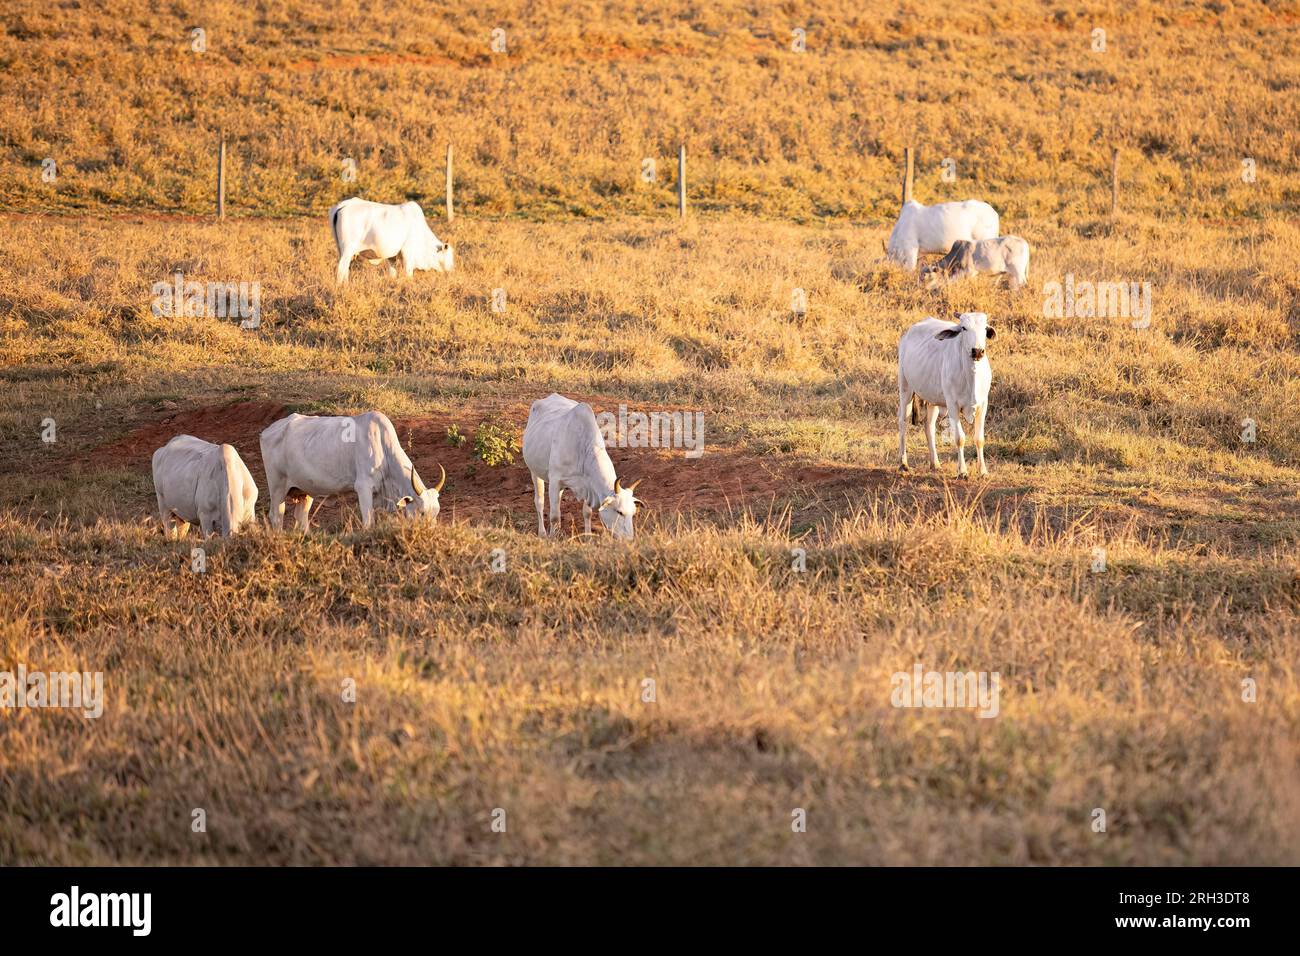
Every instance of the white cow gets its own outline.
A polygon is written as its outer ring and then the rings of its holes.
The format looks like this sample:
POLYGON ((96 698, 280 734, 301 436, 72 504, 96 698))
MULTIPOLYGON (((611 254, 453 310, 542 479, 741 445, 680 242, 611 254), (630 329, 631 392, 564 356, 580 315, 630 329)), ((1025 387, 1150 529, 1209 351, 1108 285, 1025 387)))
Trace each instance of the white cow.
POLYGON ((254 511, 259 489, 235 448, 228 444, 219 445, 188 435, 179 435, 155 452, 152 458, 152 472, 160 518, 166 536, 178 538, 184 536, 193 522, 198 521, 203 537, 217 529, 222 536, 230 536, 254 521, 254 511))
POLYGON ((980 476, 988 474, 984 459, 984 433, 992 371, 986 355, 986 341, 996 336, 984 313, 962 313, 956 323, 928 317, 905 331, 899 342, 899 407, 898 416, 901 469, 907 471, 906 429, 909 410, 915 424, 919 401, 927 404, 926 434, 932 468, 939 468, 935 429, 940 410, 946 408, 955 442, 959 477, 964 477, 968 474, 964 453, 965 434, 962 427, 962 418, 972 421, 980 476))
POLYGON ((973 200, 943 203, 928 207, 910 199, 903 207, 885 248, 888 258, 909 269, 916 269, 918 253, 947 254, 955 241, 984 239, 999 236, 999 215, 989 204, 973 200))
POLYGON ((400 256, 408 279, 417 270, 452 271, 454 267, 454 254, 451 246, 438 240, 429 227, 420 206, 413 201, 395 205, 372 202, 353 197, 336 204, 329 212, 329 220, 339 256, 335 278, 339 284, 346 283, 353 258, 359 255, 372 264, 384 261, 389 277, 396 276, 395 260, 400 256))
POLYGON ((560 531, 560 498, 566 487, 583 502, 584 532, 591 534, 591 511, 597 509, 603 524, 617 539, 633 539, 633 518, 640 502, 633 494, 639 480, 625 487, 617 477, 591 406, 553 393, 532 403, 523 437, 522 454, 533 477, 539 536, 547 537, 543 506, 548 481, 550 485, 550 522, 552 536, 560 531))
POLYGON ((435 521, 440 509, 439 494, 445 482, 445 470, 440 467, 441 476, 437 486, 426 488, 400 443, 391 421, 382 412, 372 411, 354 416, 306 416, 294 413, 264 429, 259 440, 270 493, 270 516, 272 528, 282 528, 286 501, 292 488, 298 491, 294 497, 296 526, 306 532, 313 497, 355 491, 364 527, 371 527, 377 494, 385 510, 394 510, 403 518, 435 521))
POLYGON ((943 278, 956 279, 973 276, 979 273, 1008 274, 1010 288, 1014 292, 1026 283, 1030 254, 1029 244, 1020 237, 1007 236, 973 241, 957 240, 947 255, 934 264, 923 267, 921 271, 921 282, 932 288, 943 278))

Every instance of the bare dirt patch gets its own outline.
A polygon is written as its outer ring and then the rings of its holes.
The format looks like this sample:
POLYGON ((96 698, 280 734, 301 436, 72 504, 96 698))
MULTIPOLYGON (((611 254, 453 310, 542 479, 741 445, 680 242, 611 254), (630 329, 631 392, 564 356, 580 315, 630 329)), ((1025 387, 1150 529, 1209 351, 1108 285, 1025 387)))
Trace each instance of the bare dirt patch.
MULTIPOLYGON (((812 465, 750 455, 735 447, 709 445, 701 458, 689 460, 680 449, 608 449, 618 474, 628 481, 645 480, 638 492, 647 502, 647 518, 710 512, 779 511, 793 499, 825 503, 869 489, 886 487, 898 480, 891 470, 812 465)), ((442 494, 443 514, 449 519, 527 527, 535 518, 531 477, 519 454, 512 465, 489 467, 475 456, 473 437, 479 422, 496 419, 514 425, 518 439, 528 415, 529 402, 482 402, 468 404, 458 412, 392 420, 425 482, 437 481, 440 465, 447 470, 447 482, 442 494), (457 446, 448 440, 448 428, 455 424, 465 441, 457 446)), ((82 461, 84 468, 119 467, 148 473, 153 452, 177 435, 186 434, 236 447, 265 495, 265 474, 258 443, 261 431, 290 412, 285 404, 272 401, 250 401, 178 411, 160 420, 137 427, 124 436, 94 449, 82 461)), ((338 495, 320 501, 313 513, 313 524, 329 528, 345 527, 356 520, 356 502, 352 495, 338 495)), ((563 509, 567 526, 580 522, 581 508, 567 495, 563 509)), ((617 401, 587 397, 597 412, 617 409, 617 401)))
MULTIPOLYGON (((645 479, 637 494, 647 502, 639 517, 642 528, 687 517, 728 521, 746 512, 758 517, 788 515, 794 528, 806 527, 833 514, 847 514, 887 498, 891 506, 937 511, 954 504, 994 518, 996 524, 1031 536, 1038 521, 1059 534, 1081 521, 1098 526, 1170 535, 1170 541, 1215 541, 1228 551, 1258 546, 1252 526, 1220 521, 1191 501, 1174 510, 1122 496, 1101 505, 1070 507, 1032 503, 1033 486, 994 479, 954 480, 947 459, 937 473, 921 468, 902 477, 894 468, 814 463, 751 453, 742 446, 708 443, 701 459, 689 459, 681 449, 608 448, 618 475, 628 482, 645 479)), ((399 437, 426 483, 437 481, 441 464, 448 477, 442 494, 443 520, 529 529, 535 527, 532 480, 520 454, 511 465, 489 467, 474 455, 474 434, 483 421, 508 423, 520 439, 531 400, 479 399, 449 411, 392 419, 399 437), (465 439, 460 446, 450 443, 447 430, 454 424, 465 439)), ((267 490, 258 437, 265 428, 291 411, 284 402, 255 400, 185 409, 141 425, 69 463, 85 469, 112 467, 148 474, 153 452, 180 433, 235 446, 265 495, 267 490)), ((349 493, 315 500, 312 525, 338 531, 359 522, 355 496, 349 493)), ((1256 516, 1281 519, 1293 505, 1294 490, 1273 497, 1256 490, 1252 497, 1256 516)), ((561 507, 566 530, 581 531, 581 506, 567 493, 561 507)), ((597 412, 618 410, 618 398, 574 393, 573 397, 589 402, 597 412)), ((141 517, 154 513, 151 495, 138 501, 141 517)), ((689 409, 664 405, 664 411, 689 409)))

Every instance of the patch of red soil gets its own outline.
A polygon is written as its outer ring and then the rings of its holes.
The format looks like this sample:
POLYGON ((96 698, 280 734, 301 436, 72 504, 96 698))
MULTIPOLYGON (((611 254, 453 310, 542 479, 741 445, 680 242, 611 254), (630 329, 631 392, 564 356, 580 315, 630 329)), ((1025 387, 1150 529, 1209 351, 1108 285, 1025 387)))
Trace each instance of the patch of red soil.
POLYGON ((261 469, 259 437, 262 430, 286 414, 285 406, 280 403, 263 401, 248 401, 176 412, 154 423, 136 428, 120 439, 101 446, 90 453, 85 462, 92 466, 108 466, 150 470, 153 453, 177 435, 187 434, 220 444, 232 444, 253 471, 253 459, 261 469))
MULTIPOLYGON (((637 494, 647 502, 646 518, 750 508, 756 512, 777 510, 792 499, 830 498, 891 484, 896 478, 890 470, 824 466, 812 467, 778 459, 748 456, 733 447, 708 445, 699 459, 687 459, 684 449, 608 448, 617 473, 628 482, 643 479, 637 494)), ((425 483, 437 482, 440 464, 448 474, 441 497, 444 519, 528 527, 535 519, 532 479, 520 455, 511 466, 488 467, 473 454, 473 436, 480 421, 500 420, 513 424, 518 438, 528 415, 529 402, 479 401, 455 413, 393 419, 398 434, 425 483), (465 439, 459 446, 450 443, 446 432, 453 423, 465 439)), ((249 401, 178 411, 97 448, 81 460, 82 467, 119 467, 148 472, 153 452, 178 434, 189 434, 211 442, 232 444, 243 458, 265 496, 266 484, 259 442, 260 432, 287 413, 285 404, 269 401, 249 401)), ((312 525, 335 529, 357 521, 356 497, 344 494, 316 500, 312 515, 312 525)), ((567 527, 581 527, 581 506, 567 493, 561 507, 567 527)), ((574 396, 590 402, 595 410, 617 412, 619 401, 590 396, 574 396)), ((672 412, 672 406, 655 406, 672 412)))

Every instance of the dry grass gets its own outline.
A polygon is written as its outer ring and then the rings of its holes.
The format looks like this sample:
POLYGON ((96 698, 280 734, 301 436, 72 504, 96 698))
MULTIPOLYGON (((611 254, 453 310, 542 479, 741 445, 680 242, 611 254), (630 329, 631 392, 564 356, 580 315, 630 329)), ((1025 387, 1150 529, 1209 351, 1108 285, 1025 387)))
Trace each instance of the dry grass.
POLYGON ((520 16, 419 13, 399 32, 396 10, 294 8, 248 18, 234 4, 209 4, 211 51, 195 63, 180 42, 190 21, 125 2, 111 21, 70 7, 4 13, 0 197, 6 204, 0 290, 0 667, 104 670, 108 704, 99 721, 60 711, 0 711, 0 863, 955 863, 1212 864, 1300 862, 1300 628, 1300 229, 1296 225, 1295 5, 1130 5, 1093 13, 1011 1, 978 18, 926 0, 886 16, 796 5, 644 15, 593 4, 520 16), (451 418, 469 435, 480 417, 553 390, 704 411, 709 448, 701 462, 659 461, 659 478, 697 467, 699 500, 646 484, 636 543, 539 539, 526 492, 483 519, 452 515, 482 491, 458 472, 436 529, 333 527, 305 539, 258 532, 208 544, 208 571, 189 571, 189 548, 157 534, 146 456, 104 458, 104 448, 173 414, 249 399, 319 410, 451 418), (336 156, 355 149, 372 198, 433 197, 443 141, 456 140, 466 216, 435 231, 458 246, 458 272, 391 283, 364 271, 344 293, 331 287, 332 242, 318 217, 195 222, 124 211, 206 209, 212 127, 236 133, 235 206, 267 215, 321 210, 342 193, 336 156), (927 474, 896 478, 894 351, 900 330, 925 314, 984 309, 996 325, 988 482, 961 485, 927 474), (922 199, 978 192, 1036 249, 1026 292, 978 281, 931 293, 877 260, 895 199, 892 150, 910 138, 973 169, 951 188, 923 158, 922 199), (1000 716, 892 707, 890 677, 920 661, 929 669, 1000 672, 1000 716), (264 325, 152 315, 150 286, 179 270, 188 280, 260 282, 264 325), (1065 277, 1152 282, 1153 323, 1044 317, 1042 283, 1065 277), (667 155, 685 132, 705 213, 680 224, 662 217, 671 196, 634 187, 641 155, 667 155), (1123 216, 1103 219, 1102 156, 1110 133, 1123 133, 1131 176, 1123 216), (709 483, 720 462, 750 463, 753 493, 723 503, 709 483), (490 61, 476 39, 506 21, 516 60, 490 61), (806 58, 781 52, 789 21, 810 23, 806 58), (1104 61, 1085 52, 1097 16, 1113 26, 1104 61), (1235 180, 1243 142, 1260 161, 1260 183, 1235 180), (39 184, 39 157, 64 157, 58 184, 39 184), (793 288, 808 290, 808 317, 789 315, 793 288), (328 59, 363 53, 397 58, 363 65, 328 59), (793 808, 808 809, 808 832, 791 833, 793 808), (193 808, 208 811, 208 833, 190 832, 193 808), (1106 548, 1108 571, 1089 572, 1093 548, 1106 548), (44 418, 56 419, 58 443, 39 441, 44 418), (495 807, 508 811, 506 834, 488 827, 495 807), (496 287, 509 294, 505 315, 488 308, 496 287), (1241 442, 1242 419, 1258 423, 1258 442, 1241 442), (807 572, 791 570, 792 547, 806 549, 807 572), (85 218, 33 213, 87 207, 85 218))
POLYGON ((210 212, 217 129, 231 135, 230 203, 252 215, 318 212, 358 188, 371 199, 441 201, 444 147, 455 143, 460 207, 469 215, 601 216, 669 210, 677 145, 688 142, 693 197, 700 207, 807 221, 828 217, 881 219, 895 212, 898 159, 903 144, 921 147, 918 195, 925 201, 978 194, 1008 216, 1093 215, 1107 207, 1110 147, 1123 148, 1127 206, 1139 212, 1224 218, 1295 214, 1300 133, 1300 6, 1293 0, 1270 3, 1053 3, 995 0, 965 12, 939 0, 873 4, 830 2, 670 4, 660 12, 614 3, 479 3, 475 12, 351 3, 262 7, 216 0, 193 12, 140 0, 116 0, 113 17, 93 16, 76 4, 9 3, 0 40, 0 200, 13 209, 127 206, 210 212), (658 160, 659 182, 649 189, 638 178, 644 157, 658 160), (39 181, 40 163, 50 156, 62 171, 56 185, 39 181), (1259 182, 1242 184, 1241 160, 1248 155, 1258 162, 1259 182), (509 54, 489 53, 491 30, 506 29, 509 54), (957 161, 958 182, 943 183, 938 165, 947 156, 957 161), (789 51, 795 26, 807 30, 807 53, 789 51), (1091 52, 1091 29, 1107 29, 1106 53, 1091 52), (191 51, 193 28, 206 29, 207 53, 191 51), (358 162, 358 181, 343 182, 342 159, 358 162))

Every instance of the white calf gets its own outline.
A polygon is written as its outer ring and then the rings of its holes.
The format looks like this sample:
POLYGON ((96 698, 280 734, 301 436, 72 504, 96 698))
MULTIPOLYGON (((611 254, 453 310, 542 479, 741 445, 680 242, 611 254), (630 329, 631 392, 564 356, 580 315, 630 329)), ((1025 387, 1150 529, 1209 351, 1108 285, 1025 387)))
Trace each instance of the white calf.
POLYGON ((939 468, 935 429, 940 410, 946 408, 955 442, 959 477, 965 477, 968 473, 964 453, 965 434, 962 427, 962 418, 972 421, 980 476, 988 474, 984 458, 984 434, 992 369, 986 356, 986 341, 996 336, 984 313, 962 313, 957 323, 928 318, 911 326, 900 339, 898 376, 899 396, 898 422, 901 469, 907 471, 906 429, 909 410, 915 422, 918 400, 927 403, 926 434, 932 468, 939 468))
POLYGON ((921 282, 932 287, 939 278, 960 279, 981 273, 1008 275, 1011 290, 1016 291, 1026 282, 1030 255, 1030 245, 1020 237, 1007 236, 974 241, 958 240, 947 254, 935 264, 922 267, 921 282))

